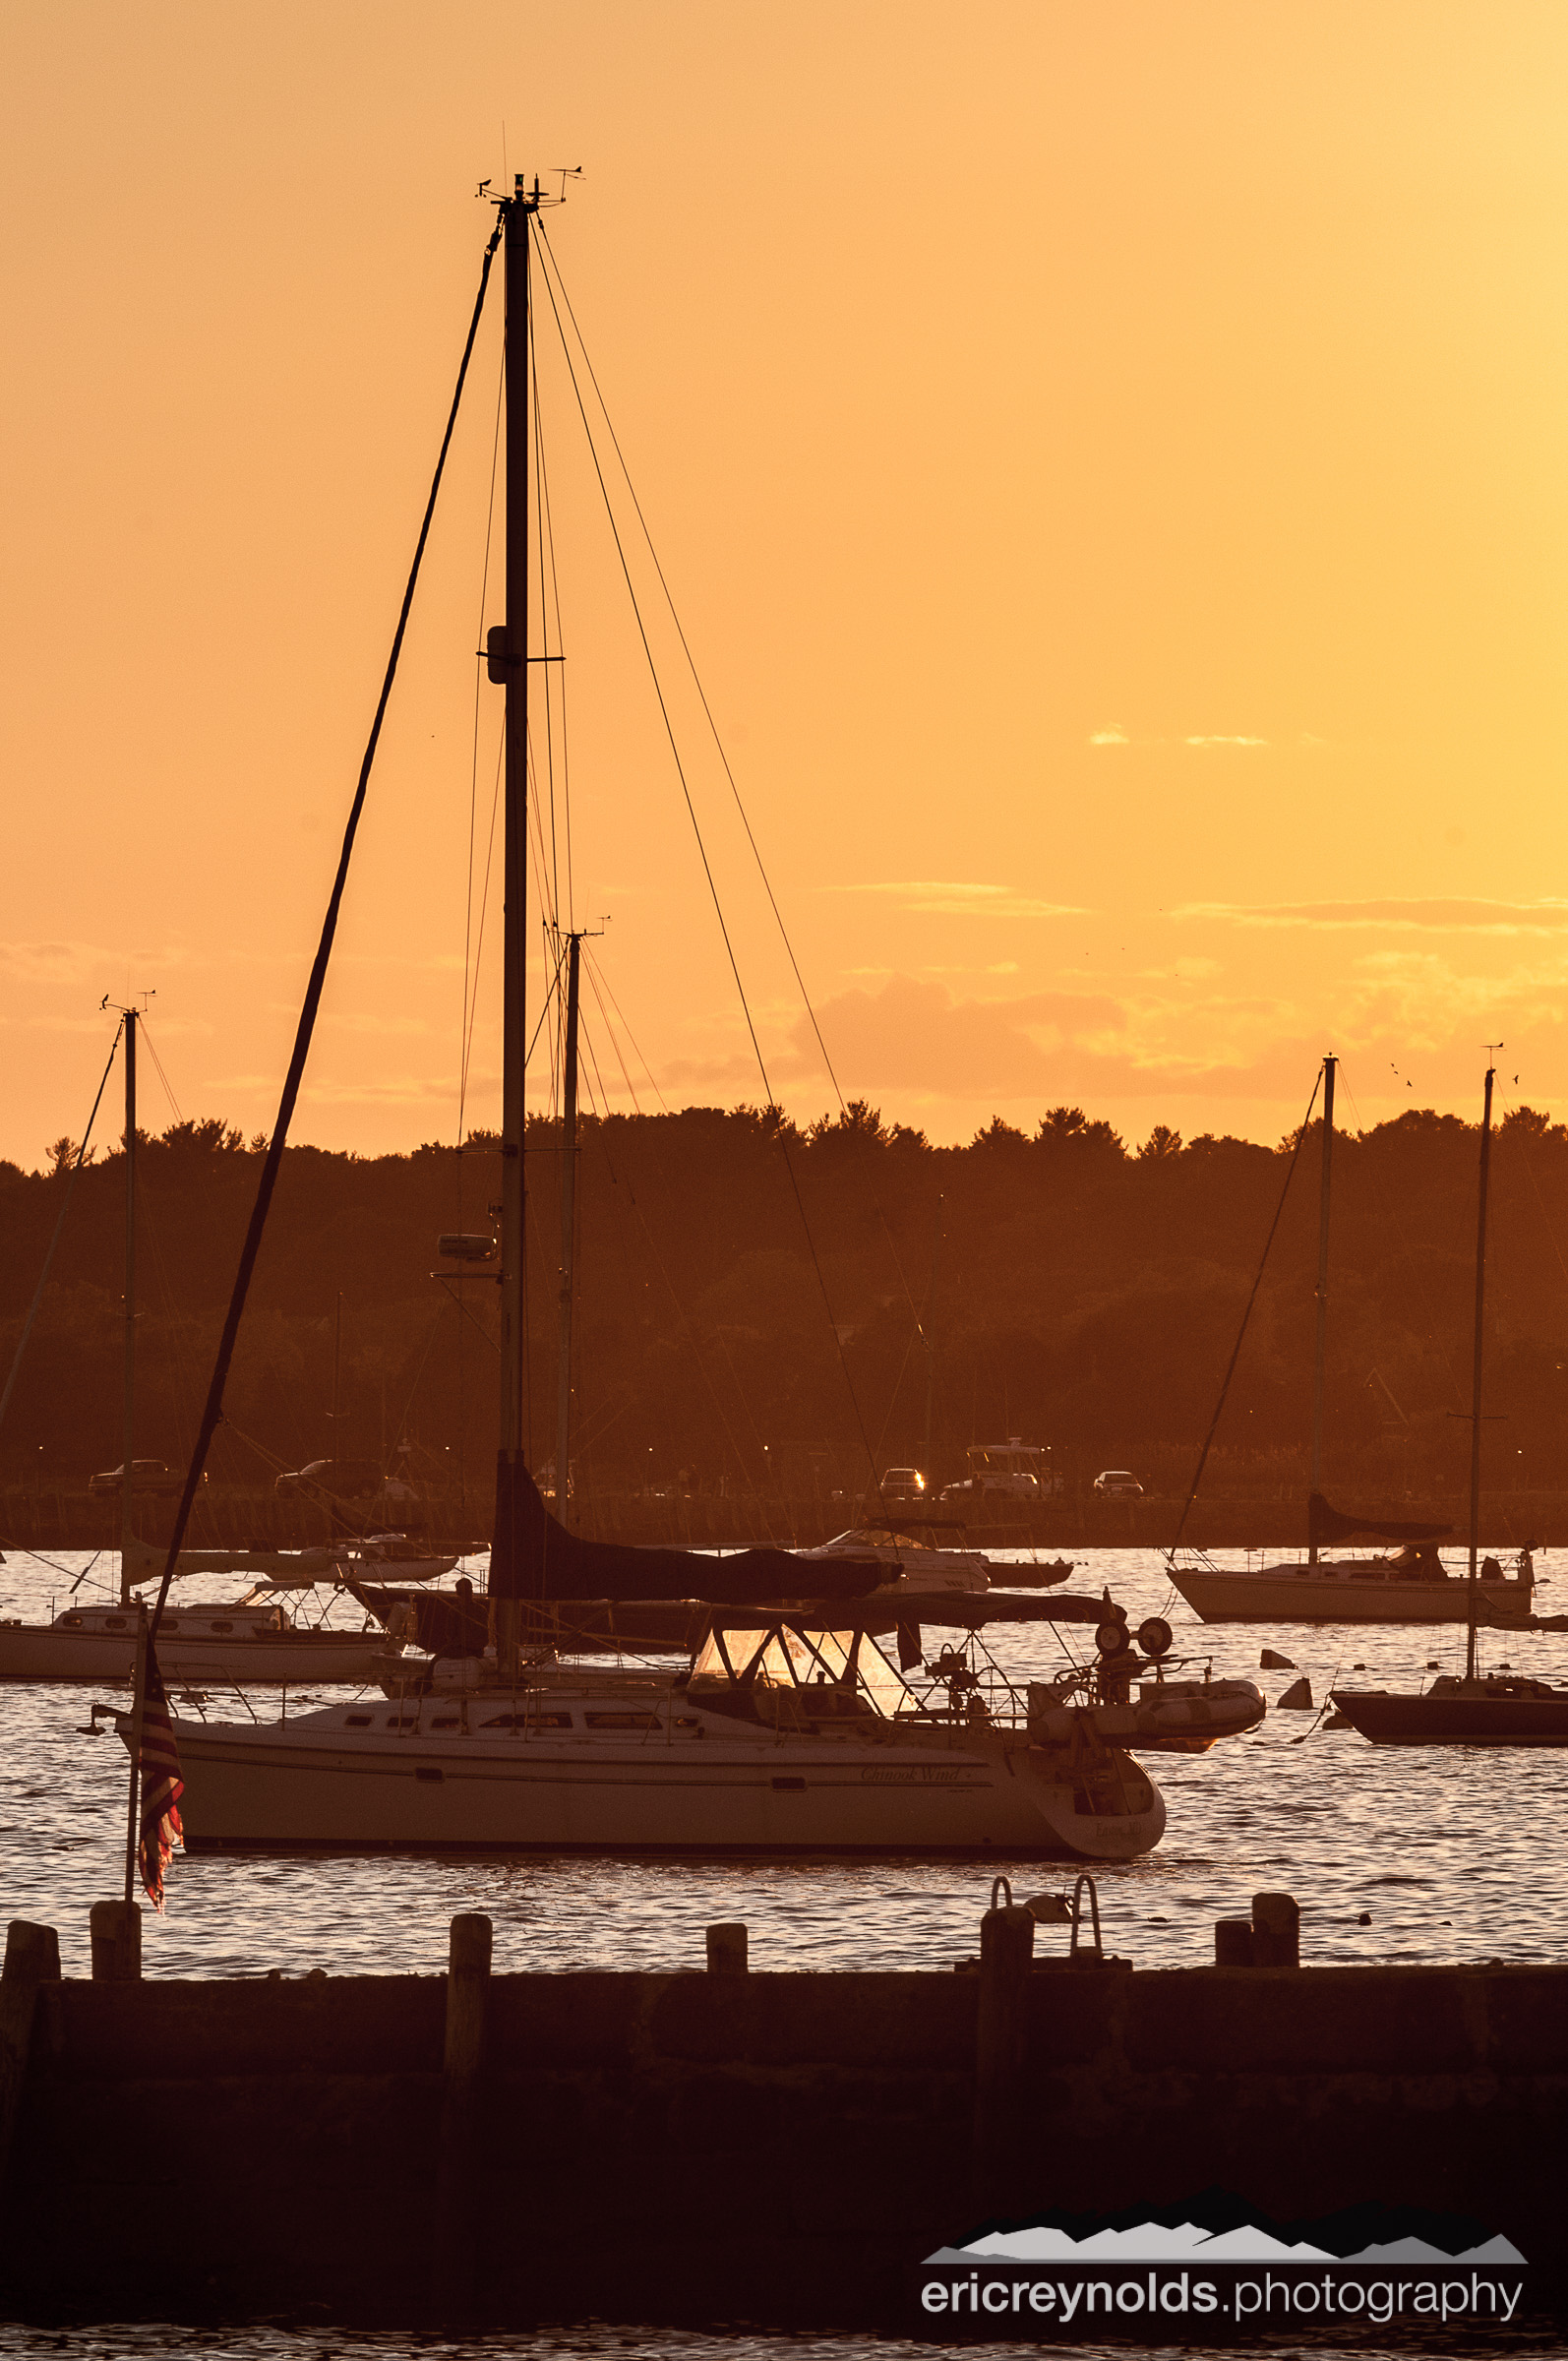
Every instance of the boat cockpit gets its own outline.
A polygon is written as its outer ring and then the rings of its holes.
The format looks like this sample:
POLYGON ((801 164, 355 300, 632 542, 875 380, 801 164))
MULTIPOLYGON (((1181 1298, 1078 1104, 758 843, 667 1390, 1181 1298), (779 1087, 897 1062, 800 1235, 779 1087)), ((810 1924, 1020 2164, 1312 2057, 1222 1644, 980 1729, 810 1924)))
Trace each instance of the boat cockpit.
POLYGON ((872 1634, 863 1628, 818 1629, 781 1616, 716 1617, 684 1679, 688 1695, 704 1710, 764 1723, 771 1726, 805 1729, 819 1725, 890 1721, 915 1703, 903 1679, 884 1657, 872 1634))

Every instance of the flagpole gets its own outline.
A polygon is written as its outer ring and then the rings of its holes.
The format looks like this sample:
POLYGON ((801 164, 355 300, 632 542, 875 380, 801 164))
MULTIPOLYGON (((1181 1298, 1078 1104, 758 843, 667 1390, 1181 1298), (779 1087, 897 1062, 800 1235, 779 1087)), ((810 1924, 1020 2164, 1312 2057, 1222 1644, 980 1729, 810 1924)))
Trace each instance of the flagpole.
POLYGON ((134 1675, 134 1694, 130 1741, 131 1766, 130 1770, 124 1899, 127 1906, 135 1902, 139 1842, 139 1788, 146 1697, 146 1681, 149 1630, 146 1602, 140 1597, 137 1602, 137 1633, 134 1675))

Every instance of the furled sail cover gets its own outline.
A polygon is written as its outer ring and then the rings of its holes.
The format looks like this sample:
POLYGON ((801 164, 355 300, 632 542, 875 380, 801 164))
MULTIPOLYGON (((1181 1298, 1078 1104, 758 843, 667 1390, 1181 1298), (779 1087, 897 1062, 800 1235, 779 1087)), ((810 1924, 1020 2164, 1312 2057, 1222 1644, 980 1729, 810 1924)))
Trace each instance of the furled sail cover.
POLYGON ((491 1598, 563 1601, 583 1600, 627 1602, 706 1598, 717 1604, 743 1605, 808 1598, 814 1602, 863 1597, 882 1579, 884 1570, 874 1558, 805 1561, 784 1549, 758 1548, 714 1557, 706 1553, 590 1542, 567 1531, 549 1512, 521 1456, 503 1451, 498 1458, 497 1510, 489 1579, 491 1598))
POLYGON ((1321 1493, 1313 1492, 1308 1498, 1308 1536, 1310 1544, 1347 1542, 1357 1536, 1367 1536, 1397 1542, 1417 1542, 1437 1539, 1452 1534, 1453 1528, 1448 1524, 1386 1520, 1339 1511, 1330 1505, 1321 1493))

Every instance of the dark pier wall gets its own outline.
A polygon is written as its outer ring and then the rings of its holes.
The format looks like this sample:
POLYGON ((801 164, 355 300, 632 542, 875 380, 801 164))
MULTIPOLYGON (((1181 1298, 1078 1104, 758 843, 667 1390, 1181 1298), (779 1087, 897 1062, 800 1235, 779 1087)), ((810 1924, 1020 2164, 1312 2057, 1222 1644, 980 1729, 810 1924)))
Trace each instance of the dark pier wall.
MULTIPOLYGON (((855 2328, 919 2325, 916 2264, 983 2219, 973 2173, 978 1977, 960 1974, 586 1974, 492 1978, 476 2107, 453 2106, 445 1978, 51 1983, 40 1986, 4 2190, 0 2310, 39 2320, 292 2316, 407 2325, 453 2315, 452 2239, 472 2235, 476 2314, 507 2322, 565 2316, 855 2328)), ((1568 1969, 1205 1969, 1165 1973, 1039 1968, 1028 1979, 1013 2153, 1000 2161, 1011 2213, 1168 2202, 1218 2184, 1290 2220, 1366 2199, 1467 2212, 1512 2237, 1532 2261, 1532 2303, 1557 2305, 1568 2074, 1568 1969)))

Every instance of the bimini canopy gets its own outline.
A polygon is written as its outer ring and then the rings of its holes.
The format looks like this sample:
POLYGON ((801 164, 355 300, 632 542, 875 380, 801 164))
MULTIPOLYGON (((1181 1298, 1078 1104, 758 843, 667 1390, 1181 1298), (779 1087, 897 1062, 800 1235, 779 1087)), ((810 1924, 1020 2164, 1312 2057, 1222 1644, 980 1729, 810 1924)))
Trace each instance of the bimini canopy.
POLYGON ((913 1703, 907 1687, 863 1627, 827 1628, 790 1618, 742 1619, 719 1613, 692 1666, 689 1685, 694 1698, 706 1689, 805 1693, 801 1702, 815 1715, 834 1700, 853 1696, 858 1706, 888 1720, 913 1703))

